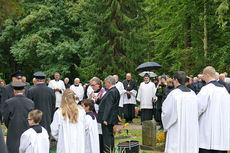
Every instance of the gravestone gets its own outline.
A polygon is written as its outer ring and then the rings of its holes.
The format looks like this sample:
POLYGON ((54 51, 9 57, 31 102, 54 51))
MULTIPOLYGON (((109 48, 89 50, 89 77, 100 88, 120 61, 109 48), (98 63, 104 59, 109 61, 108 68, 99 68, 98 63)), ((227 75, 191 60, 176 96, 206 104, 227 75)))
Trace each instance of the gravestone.
POLYGON ((144 150, 155 150, 156 148, 156 122, 154 119, 152 120, 142 122, 142 142, 141 149, 144 150))

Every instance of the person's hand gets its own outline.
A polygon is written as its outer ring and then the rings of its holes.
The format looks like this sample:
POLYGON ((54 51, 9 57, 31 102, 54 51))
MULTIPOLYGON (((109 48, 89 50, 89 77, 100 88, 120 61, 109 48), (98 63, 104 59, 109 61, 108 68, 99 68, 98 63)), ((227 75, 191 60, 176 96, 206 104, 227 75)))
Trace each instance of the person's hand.
POLYGON ((104 121, 103 123, 104 125, 108 125, 107 121, 104 121))
POLYGON ((55 91, 58 92, 61 90, 58 88, 56 88, 55 91))

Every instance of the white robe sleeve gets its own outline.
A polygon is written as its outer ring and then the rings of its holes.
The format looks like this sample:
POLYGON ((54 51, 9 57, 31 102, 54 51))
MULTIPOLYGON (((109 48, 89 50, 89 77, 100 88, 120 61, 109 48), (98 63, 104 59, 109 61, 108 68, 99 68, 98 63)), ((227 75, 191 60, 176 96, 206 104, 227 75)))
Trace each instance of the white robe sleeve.
POLYGON ((79 101, 82 101, 84 96, 84 90, 82 86, 81 87, 79 94, 79 101))
POLYGON ((167 97, 162 105, 162 114, 161 114, 163 126, 165 131, 167 131, 177 120, 177 106, 176 99, 174 97, 173 92, 170 92, 170 93, 167 97))
POLYGON ((62 88, 61 89, 63 95, 64 90, 66 90, 64 82, 62 80, 62 88))
POLYGON ((142 92, 141 94, 142 89, 141 91, 142 87, 142 84, 141 84, 138 90, 137 98, 137 102, 138 100, 140 103, 141 99, 141 96, 142 92))
POLYGON ((137 91, 136 90, 132 90, 130 91, 132 96, 136 97, 137 91))
POLYGON ((25 133, 23 133, 20 139, 19 153, 26 153, 27 148, 31 145, 30 139, 28 134, 27 136, 25 133))
POLYGON ((51 132, 52 136, 56 139, 54 140, 58 140, 59 131, 60 121, 60 117, 58 113, 59 113, 59 110, 57 110, 54 115, 53 120, 53 121, 50 126, 51 130, 51 132))
POLYGON ((205 112, 208 106, 209 93, 207 89, 208 88, 202 88, 202 90, 198 93, 197 97, 198 101, 198 112, 199 116, 204 112, 205 112))

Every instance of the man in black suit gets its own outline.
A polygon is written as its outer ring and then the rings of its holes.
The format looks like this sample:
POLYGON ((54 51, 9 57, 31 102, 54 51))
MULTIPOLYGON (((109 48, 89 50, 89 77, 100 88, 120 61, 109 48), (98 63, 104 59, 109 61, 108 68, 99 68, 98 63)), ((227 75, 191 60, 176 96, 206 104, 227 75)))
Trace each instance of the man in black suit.
POLYGON ((50 125, 52 121, 54 112, 55 112, 56 99, 55 95, 54 90, 46 86, 45 81, 45 79, 46 75, 42 72, 35 72, 34 75, 36 79, 37 84, 33 88, 29 88, 27 97, 34 101, 35 107, 35 109, 38 109, 42 111, 43 113, 43 115, 40 125, 44 127, 48 132, 50 135, 50 125))
POLYGON ((14 93, 13 87, 12 86, 12 82, 22 82, 22 73, 19 69, 19 71, 17 71, 11 75, 12 80, 13 81, 2 88, 2 95, 0 103, 1 112, 3 111, 4 103, 6 100, 11 98, 15 96, 14 93))
POLYGON ((0 122, 0 145, 1 151, 0 152, 3 153, 8 153, 7 147, 6 147, 3 134, 2 131, 1 124, 1 120, 0 122))
POLYGON ((5 124, 8 129, 7 136, 7 145, 9 153, 19 153, 19 147, 21 134, 29 128, 27 117, 29 112, 34 109, 34 102, 26 97, 24 95, 24 91, 25 83, 21 82, 12 82, 12 87, 14 88, 14 92, 15 96, 5 101, 3 115, 5 124))
POLYGON ((98 120, 99 124, 100 122, 102 126, 102 131, 104 146, 104 152, 110 152, 113 150, 114 146, 114 145, 113 126, 117 124, 118 122, 118 108, 120 97, 120 96, 119 92, 115 86, 116 83, 114 77, 110 75, 111 76, 106 77, 105 80, 105 86, 107 90, 106 94, 102 97, 101 102, 99 105, 98 120))

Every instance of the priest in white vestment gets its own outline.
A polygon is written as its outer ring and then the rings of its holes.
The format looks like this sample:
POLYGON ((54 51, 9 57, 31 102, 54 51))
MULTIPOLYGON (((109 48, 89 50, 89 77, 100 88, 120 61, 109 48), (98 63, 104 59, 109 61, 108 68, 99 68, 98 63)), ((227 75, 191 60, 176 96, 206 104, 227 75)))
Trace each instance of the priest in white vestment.
POLYGON ((119 104, 118 113, 121 119, 123 119, 123 112, 124 114, 123 109, 123 97, 126 91, 124 88, 124 87, 123 83, 119 81, 118 76, 119 75, 113 75, 114 79, 115 79, 116 83, 115 85, 118 90, 120 94, 120 99, 119 104))
POLYGON ((183 71, 175 72, 174 79, 174 83, 175 89, 171 91, 163 103, 162 108, 162 121, 164 129, 167 133, 165 151, 165 153, 198 153, 199 149, 199 141, 198 112, 198 106, 196 94, 190 89, 184 86, 186 76, 183 71))
POLYGON ((61 80, 60 79, 60 75, 57 71, 54 75, 54 80, 51 80, 49 83, 48 87, 52 88, 53 90, 54 88, 56 99, 56 108, 59 108, 61 104, 62 95, 65 89, 65 85, 63 81, 61 80))
POLYGON ((154 83, 150 81, 150 76, 146 73, 144 76, 144 82, 141 83, 138 91, 137 100, 138 101, 140 102, 141 114, 141 122, 148 120, 152 120, 153 110, 153 103, 156 98, 155 94, 156 92, 156 88, 154 83))
POLYGON ((74 80, 74 84, 70 86, 70 88, 73 92, 74 91, 77 105, 81 100, 82 102, 84 95, 84 89, 80 82, 80 79, 79 78, 75 78, 74 80))
POLYGON ((123 99, 123 103, 124 117, 126 121, 127 122, 132 123, 133 121, 134 116, 135 118, 135 111, 136 99, 137 89, 137 85, 135 81, 133 79, 132 81, 131 73, 127 73, 126 76, 126 80, 123 80, 123 84, 124 88, 126 91, 122 97, 123 99))
POLYGON ((199 130, 200 134, 199 139, 199 143, 200 153, 212 152, 213 153, 227 153, 227 150, 230 150, 230 96, 227 91, 225 87, 217 81, 215 80, 215 76, 216 72, 214 68, 208 65, 203 71, 204 80, 208 84, 203 87, 196 97, 198 97, 199 123, 199 130))

